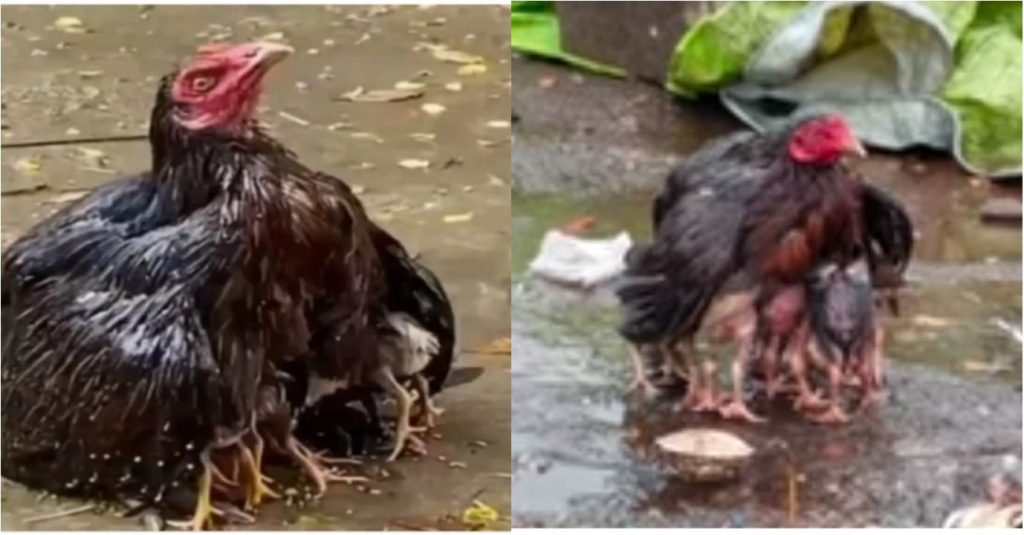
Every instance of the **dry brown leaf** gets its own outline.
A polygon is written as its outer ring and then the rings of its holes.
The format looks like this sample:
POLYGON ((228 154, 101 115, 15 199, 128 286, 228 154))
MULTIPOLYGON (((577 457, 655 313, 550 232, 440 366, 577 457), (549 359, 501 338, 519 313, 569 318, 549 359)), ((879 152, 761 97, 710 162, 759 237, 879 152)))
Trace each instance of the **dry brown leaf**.
POLYGON ((501 337, 490 341, 479 348, 474 352, 480 354, 511 354, 512 350, 512 342, 510 337, 501 337))
POLYGON ((372 103, 395 102, 413 99, 421 97, 424 92, 420 89, 386 89, 364 90, 361 86, 337 97, 333 100, 367 103, 372 103))
POLYGON ((384 140, 379 136, 375 134, 368 132, 353 132, 349 134, 350 138, 358 140, 362 140, 369 141, 377 143, 383 143, 384 140))
POLYGON ((443 47, 436 47, 432 49, 432 54, 435 58, 445 62, 456 63, 465 65, 482 63, 485 59, 479 56, 443 47))
POLYGON ((429 167, 430 163, 428 160, 412 159, 403 159, 398 162, 398 165, 404 168, 409 169, 425 169, 429 167))
POLYGON ((75 17, 65 16, 57 18, 53 25, 58 29, 67 33, 84 33, 87 31, 82 21, 75 17))
POLYGON ((483 74, 487 72, 487 67, 483 64, 469 64, 461 67, 457 70, 457 74, 461 76, 473 76, 483 74))
POLYGON ((425 84, 416 82, 412 82, 403 80, 396 83, 394 88, 401 91, 420 91, 425 88, 425 84))
POLYGON ((947 319, 921 314, 912 317, 912 321, 915 326, 927 328, 942 328, 950 326, 952 322, 947 319))
POLYGON ((444 223, 450 223, 448 224, 470 222, 473 218, 473 212, 468 212, 460 214, 454 214, 446 215, 443 219, 444 223))
POLYGON ((15 170, 23 173, 30 174, 38 173, 42 168, 41 158, 36 155, 32 155, 18 159, 14 165, 15 170))
POLYGON ((459 82, 449 82, 444 85, 445 89, 452 92, 461 92, 463 85, 459 82))
POLYGON ((434 103, 427 103, 421 106, 421 108, 424 112, 432 116, 437 116, 446 111, 446 107, 440 104, 434 103))

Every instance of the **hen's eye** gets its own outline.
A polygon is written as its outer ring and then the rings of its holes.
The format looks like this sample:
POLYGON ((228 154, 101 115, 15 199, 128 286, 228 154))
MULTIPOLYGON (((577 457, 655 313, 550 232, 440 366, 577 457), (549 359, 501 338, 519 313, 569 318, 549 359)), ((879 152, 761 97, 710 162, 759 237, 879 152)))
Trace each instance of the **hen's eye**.
POLYGON ((213 86, 214 82, 214 78, 209 76, 202 76, 193 79, 192 84, 192 89, 196 91, 202 92, 208 90, 213 86))

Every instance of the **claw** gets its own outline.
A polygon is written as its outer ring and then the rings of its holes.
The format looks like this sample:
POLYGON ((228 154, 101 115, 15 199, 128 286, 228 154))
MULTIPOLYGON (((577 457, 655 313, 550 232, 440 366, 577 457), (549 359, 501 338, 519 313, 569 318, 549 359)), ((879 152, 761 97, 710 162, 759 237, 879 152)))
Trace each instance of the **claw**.
POLYGON ((733 398, 720 405, 717 410, 721 416, 726 419, 733 419, 742 420, 751 423, 765 423, 767 419, 753 413, 742 399, 733 398))
POLYGON ((824 424, 844 424, 849 422, 849 417, 837 404, 832 404, 827 410, 821 413, 805 413, 805 416, 812 422, 824 424))

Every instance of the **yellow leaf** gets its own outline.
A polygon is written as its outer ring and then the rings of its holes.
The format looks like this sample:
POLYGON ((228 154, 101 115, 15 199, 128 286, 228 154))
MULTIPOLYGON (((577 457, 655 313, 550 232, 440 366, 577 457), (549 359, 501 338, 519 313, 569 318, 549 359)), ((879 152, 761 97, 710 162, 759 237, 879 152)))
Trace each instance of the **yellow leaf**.
POLYGON ((406 81, 403 80, 396 83, 394 87, 397 90, 413 91, 417 91, 422 90, 425 86, 425 84, 421 83, 406 81))
POLYGON ((451 82, 444 85, 445 89, 452 92, 458 92, 462 90, 462 84, 459 82, 451 82))
POLYGON ((460 214, 454 214, 446 215, 443 219, 444 222, 449 224, 456 223, 461 223, 471 221, 473 218, 473 213, 471 212, 460 214))
POLYGON ((82 21, 76 17, 64 16, 57 19, 54 24, 56 28, 67 33, 85 33, 86 30, 82 21))
POLYGON ((464 511, 462 519, 463 523, 468 526, 486 529, 491 523, 496 522, 499 518, 499 513, 493 508, 478 500, 474 500, 473 504, 464 511))
POLYGON ((481 63, 485 60, 482 57, 451 49, 441 46, 436 46, 432 48, 432 54, 435 58, 446 62, 464 64, 474 64, 481 63))
POLYGON ((503 337, 494 339, 481 347, 475 352, 479 354, 511 354, 512 348, 512 342, 510 337, 503 337))
POLYGON ((470 76, 479 75, 487 72, 487 68, 486 65, 480 64, 472 64, 468 65, 464 65, 457 70, 457 74, 461 76, 470 76))
POLYGON ((15 169, 21 172, 31 174, 39 172, 42 168, 42 165, 40 157, 34 155, 18 159, 14 165, 15 169))

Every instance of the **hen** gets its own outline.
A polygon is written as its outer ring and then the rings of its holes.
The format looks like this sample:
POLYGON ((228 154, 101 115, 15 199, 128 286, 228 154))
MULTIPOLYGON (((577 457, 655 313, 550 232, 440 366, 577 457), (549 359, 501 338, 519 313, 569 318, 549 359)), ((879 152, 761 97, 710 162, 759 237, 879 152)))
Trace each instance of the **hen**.
MULTIPOLYGON (((687 158, 670 175, 653 208, 654 235, 650 244, 640 245, 628 254, 626 272, 618 292, 623 314, 619 332, 629 341, 638 371, 644 371, 643 355, 653 350, 668 355, 669 364, 690 381, 685 405, 695 410, 716 410, 727 416, 759 421, 746 405, 742 395, 746 367, 773 322, 790 333, 800 324, 804 312, 803 281, 814 267, 830 261, 842 266, 864 256, 875 273, 885 270, 890 284, 897 284, 909 260, 913 235, 908 218, 899 203, 846 168, 841 159, 844 154, 865 152, 843 119, 836 115, 808 118, 785 130, 763 134, 743 132, 714 141, 687 158), (733 392, 723 403, 715 392, 710 360, 699 366, 689 358, 695 334, 703 330, 719 338, 739 341, 740 348, 732 366, 733 392)), ((636 382, 649 388, 647 378, 641 375, 636 382)))

